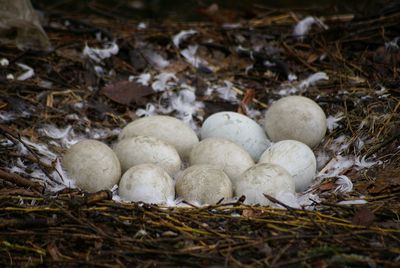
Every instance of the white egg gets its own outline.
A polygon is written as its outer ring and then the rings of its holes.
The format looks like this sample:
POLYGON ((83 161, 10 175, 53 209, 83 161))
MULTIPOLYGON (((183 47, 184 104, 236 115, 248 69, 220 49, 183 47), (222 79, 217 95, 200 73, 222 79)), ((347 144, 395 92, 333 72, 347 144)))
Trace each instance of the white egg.
POLYGON ((163 204, 175 198, 175 194, 174 183, 171 177, 161 168, 153 164, 141 164, 130 168, 123 174, 119 184, 119 194, 122 200, 129 201, 140 201, 148 203, 163 204))
POLYGON ((184 159, 188 157, 193 146, 199 142, 199 140, 195 132, 183 122, 173 117, 156 115, 157 116, 151 116, 138 119, 130 123, 123 128, 119 136, 120 140, 131 137, 138 136, 152 136, 170 144, 175 147, 182 159, 184 159))
POLYGON ((249 153, 240 146, 226 139, 220 138, 208 138, 203 140, 192 149, 189 160, 190 165, 206 164, 213 165, 223 170, 228 175, 232 182, 234 188, 237 181, 239 180, 242 173, 255 164, 249 153))
POLYGON ((178 177, 175 184, 177 196, 180 197, 189 202, 195 202, 201 204, 215 204, 223 198, 226 201, 232 198, 232 184, 228 176, 220 169, 214 166, 208 165, 194 165, 183 171, 178 177))
POLYGON ((316 159, 314 154, 312 150, 305 144, 298 141, 292 140, 284 140, 274 144, 265 151, 260 158, 259 163, 271 163, 279 165, 284 168, 290 173, 294 180, 295 184, 296 191, 299 192, 304 191, 311 183, 315 176, 316 172, 316 159))
POLYGON ((83 140, 68 149, 62 159, 62 165, 69 177, 75 180, 77 186, 86 191, 93 192, 109 189, 116 184, 117 184, 121 176, 121 169, 119 161, 117 157, 110 147, 103 143, 95 140, 83 140))
POLYGON ((264 127, 270 139, 274 142, 285 140, 296 140, 304 143, 313 148, 321 142, 326 132, 327 126, 327 122, 325 113, 317 103, 308 98, 300 96, 289 96, 280 99, 272 104, 265 114, 265 118, 264 127))
POLYGON ((149 163, 157 165, 161 167, 171 176, 172 176, 180 170, 181 164, 181 160, 175 148, 168 144, 154 137, 142 136, 138 136, 134 137, 128 138, 119 141, 115 146, 114 150, 121 164, 122 173, 131 167, 136 165, 149 163))
POLYGON ((201 139, 204 139, 214 137, 224 138, 232 141, 242 146, 252 157, 257 162, 260 156, 270 145, 270 141, 268 140, 262 127, 247 116, 233 112, 219 112, 208 117, 204 122, 200 132, 201 139))
POLYGON ((246 196, 245 203, 249 204, 271 205, 270 201, 263 195, 266 194, 275 198, 276 198, 278 194, 287 193, 295 193, 295 188, 294 181, 291 175, 283 168, 281 166, 269 163, 263 163, 253 166, 242 174, 242 178, 238 182, 236 189, 236 196, 240 197, 242 195, 246 196))

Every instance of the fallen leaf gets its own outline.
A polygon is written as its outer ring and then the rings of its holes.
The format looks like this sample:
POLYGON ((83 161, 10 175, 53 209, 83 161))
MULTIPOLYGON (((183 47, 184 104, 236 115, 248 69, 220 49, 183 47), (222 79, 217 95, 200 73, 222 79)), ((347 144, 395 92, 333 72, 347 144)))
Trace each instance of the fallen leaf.
POLYGON ((220 24, 232 22, 236 22, 238 17, 238 15, 235 11, 224 9, 220 9, 219 5, 215 3, 212 3, 208 8, 204 9, 199 9, 198 12, 203 15, 207 17, 210 20, 216 23, 220 24))
POLYGON ((357 225, 370 226, 373 222, 375 220, 375 216, 373 212, 366 206, 363 206, 357 210, 353 217, 352 222, 353 224, 357 225))
POLYGON ((263 212, 253 210, 251 209, 244 209, 242 212, 242 216, 247 217, 259 217, 262 213, 263 212))
POLYGON ((307 59, 307 63, 311 64, 312 63, 313 63, 320 58, 320 55, 319 55, 315 53, 310 53, 307 59))
POLYGON ((324 191, 328 191, 333 189, 337 187, 334 183, 329 181, 329 182, 324 183, 319 186, 319 190, 324 191))
POLYGON ((58 249, 58 248, 54 242, 52 240, 47 246, 47 251, 48 251, 50 255, 54 262, 55 261, 61 261, 61 254, 58 249))
POLYGON ((318 260, 314 262, 311 265, 312 268, 324 268, 328 267, 328 264, 324 261, 326 260, 318 260))
POLYGON ((119 81, 112 84, 110 84, 104 87, 101 92, 106 96, 117 103, 127 105, 132 103, 141 104, 145 103, 144 97, 151 95, 155 92, 149 87, 134 81, 130 82, 131 81, 119 81))

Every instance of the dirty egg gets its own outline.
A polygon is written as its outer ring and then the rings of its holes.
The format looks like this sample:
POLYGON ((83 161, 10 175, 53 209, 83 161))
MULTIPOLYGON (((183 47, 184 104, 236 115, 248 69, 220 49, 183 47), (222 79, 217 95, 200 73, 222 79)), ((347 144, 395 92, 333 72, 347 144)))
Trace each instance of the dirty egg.
POLYGON ((180 170, 181 164, 181 160, 177 152, 174 147, 167 143, 154 137, 142 136, 138 136, 121 140, 115 145, 114 150, 121 164, 122 173, 131 167, 136 165, 149 163, 157 165, 162 168, 171 176, 172 176, 180 170))
POLYGON ((283 140, 296 140, 304 143, 312 148, 318 145, 322 140, 325 135, 327 127, 327 122, 325 113, 317 103, 308 98, 300 96, 289 96, 280 99, 272 104, 265 114, 265 118, 264 127, 267 134, 271 141, 275 142, 283 140))
POLYGON ((204 164, 208 164, 213 165, 221 169, 228 175, 232 182, 234 187, 237 180, 239 180, 242 173, 249 168, 254 165, 254 162, 249 154, 240 146, 226 139, 220 138, 207 138, 194 147, 190 155, 190 160, 189 158, 190 165, 204 164))
POLYGON ((175 147, 182 159, 184 159, 188 157, 193 146, 197 144, 199 140, 195 132, 182 121, 170 116, 155 115, 138 119, 130 123, 123 128, 119 136, 120 140, 131 137, 140 136, 152 136, 170 144, 175 147))
POLYGON ((119 194, 122 200, 129 201, 140 201, 148 203, 161 204, 165 204, 168 200, 173 200, 175 196, 174 183, 171 177, 161 168, 153 164, 141 164, 128 169, 123 175, 119 184, 119 194))
POLYGON ((220 169, 211 165, 193 165, 181 173, 176 180, 176 192, 178 196, 189 202, 195 202, 201 204, 215 204, 222 199, 226 201, 232 198, 232 184, 228 176, 220 169))
POLYGON ((241 179, 237 182, 235 192, 237 197, 243 196, 247 197, 243 203, 250 204, 271 205, 271 202, 263 195, 266 194, 276 198, 278 194, 287 193, 295 193, 295 185, 292 176, 285 169, 278 165, 269 163, 262 163, 254 166, 247 170, 242 174, 241 179))
POLYGON ((86 191, 93 192, 101 190, 109 189, 119 181, 121 174, 121 168, 117 157, 113 151, 104 143, 94 140, 84 140, 78 143, 77 143, 67 150, 67 151, 62 159, 62 165, 69 177, 75 180, 77 186, 86 191))
POLYGON ((279 165, 287 170, 292 176, 294 180, 295 184, 296 191, 299 192, 304 191, 311 183, 315 176, 316 172, 316 159, 314 154, 312 150, 305 144, 298 141, 292 140, 284 140, 274 144, 265 151, 260 158, 259 163, 271 163, 279 165))

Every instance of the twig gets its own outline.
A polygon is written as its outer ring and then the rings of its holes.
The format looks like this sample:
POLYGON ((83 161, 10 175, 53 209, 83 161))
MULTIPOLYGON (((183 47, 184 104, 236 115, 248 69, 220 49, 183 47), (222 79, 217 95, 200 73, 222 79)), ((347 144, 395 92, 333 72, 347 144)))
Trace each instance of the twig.
POLYGON ((19 175, 14 173, 14 174, 9 173, 4 170, 0 169, 0 178, 7 181, 15 184, 19 186, 28 187, 29 187, 41 193, 43 193, 44 189, 44 186, 37 182, 32 181, 23 177, 19 175))
POLYGON ((38 164, 38 166, 41 170, 49 179, 51 181, 59 185, 61 185, 61 183, 55 180, 43 166, 45 166, 42 162, 40 158, 34 150, 33 150, 23 141, 19 135, 20 134, 14 134, 4 126, 0 126, 0 133, 3 135, 8 139, 12 140, 16 140, 22 144, 32 155, 36 160, 38 164))

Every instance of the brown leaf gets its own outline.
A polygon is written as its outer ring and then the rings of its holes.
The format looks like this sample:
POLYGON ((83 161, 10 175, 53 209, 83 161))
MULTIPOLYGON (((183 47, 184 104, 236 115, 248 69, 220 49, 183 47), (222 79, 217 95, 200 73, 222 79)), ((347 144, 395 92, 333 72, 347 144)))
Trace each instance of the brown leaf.
POLYGON ((370 226, 373 222, 375 220, 375 216, 373 212, 366 206, 363 206, 359 209, 358 209, 353 217, 352 222, 353 224, 358 225, 370 226))
POLYGON ((145 103, 144 97, 151 95, 155 92, 149 87, 136 82, 123 81, 119 81, 112 84, 110 84, 104 87, 101 92, 106 96, 117 103, 127 105, 132 103, 141 104, 145 103))
POLYGON ((61 261, 62 257, 61 259, 61 254, 58 249, 58 248, 54 242, 53 241, 51 242, 47 245, 47 250, 54 261, 61 261))
POLYGON ((326 260, 318 260, 314 262, 311 265, 312 268, 324 268, 328 267, 328 264, 324 261, 326 260))
POLYGON ((319 187, 320 190, 323 191, 327 191, 331 190, 337 186, 332 182, 330 181, 328 182, 322 183, 319 187))
POLYGON ((307 63, 311 64, 312 63, 313 63, 320 58, 320 55, 319 55, 315 53, 310 53, 307 59, 307 63))
POLYGON ((212 3, 208 8, 204 9, 199 9, 199 13, 206 16, 209 19, 219 24, 233 22, 237 21, 238 17, 238 15, 235 11, 231 10, 224 9, 220 9, 219 5, 215 3, 212 3))
POLYGON ((242 216, 247 217, 259 217, 262 213, 263 212, 253 210, 251 209, 244 209, 242 212, 242 216))

